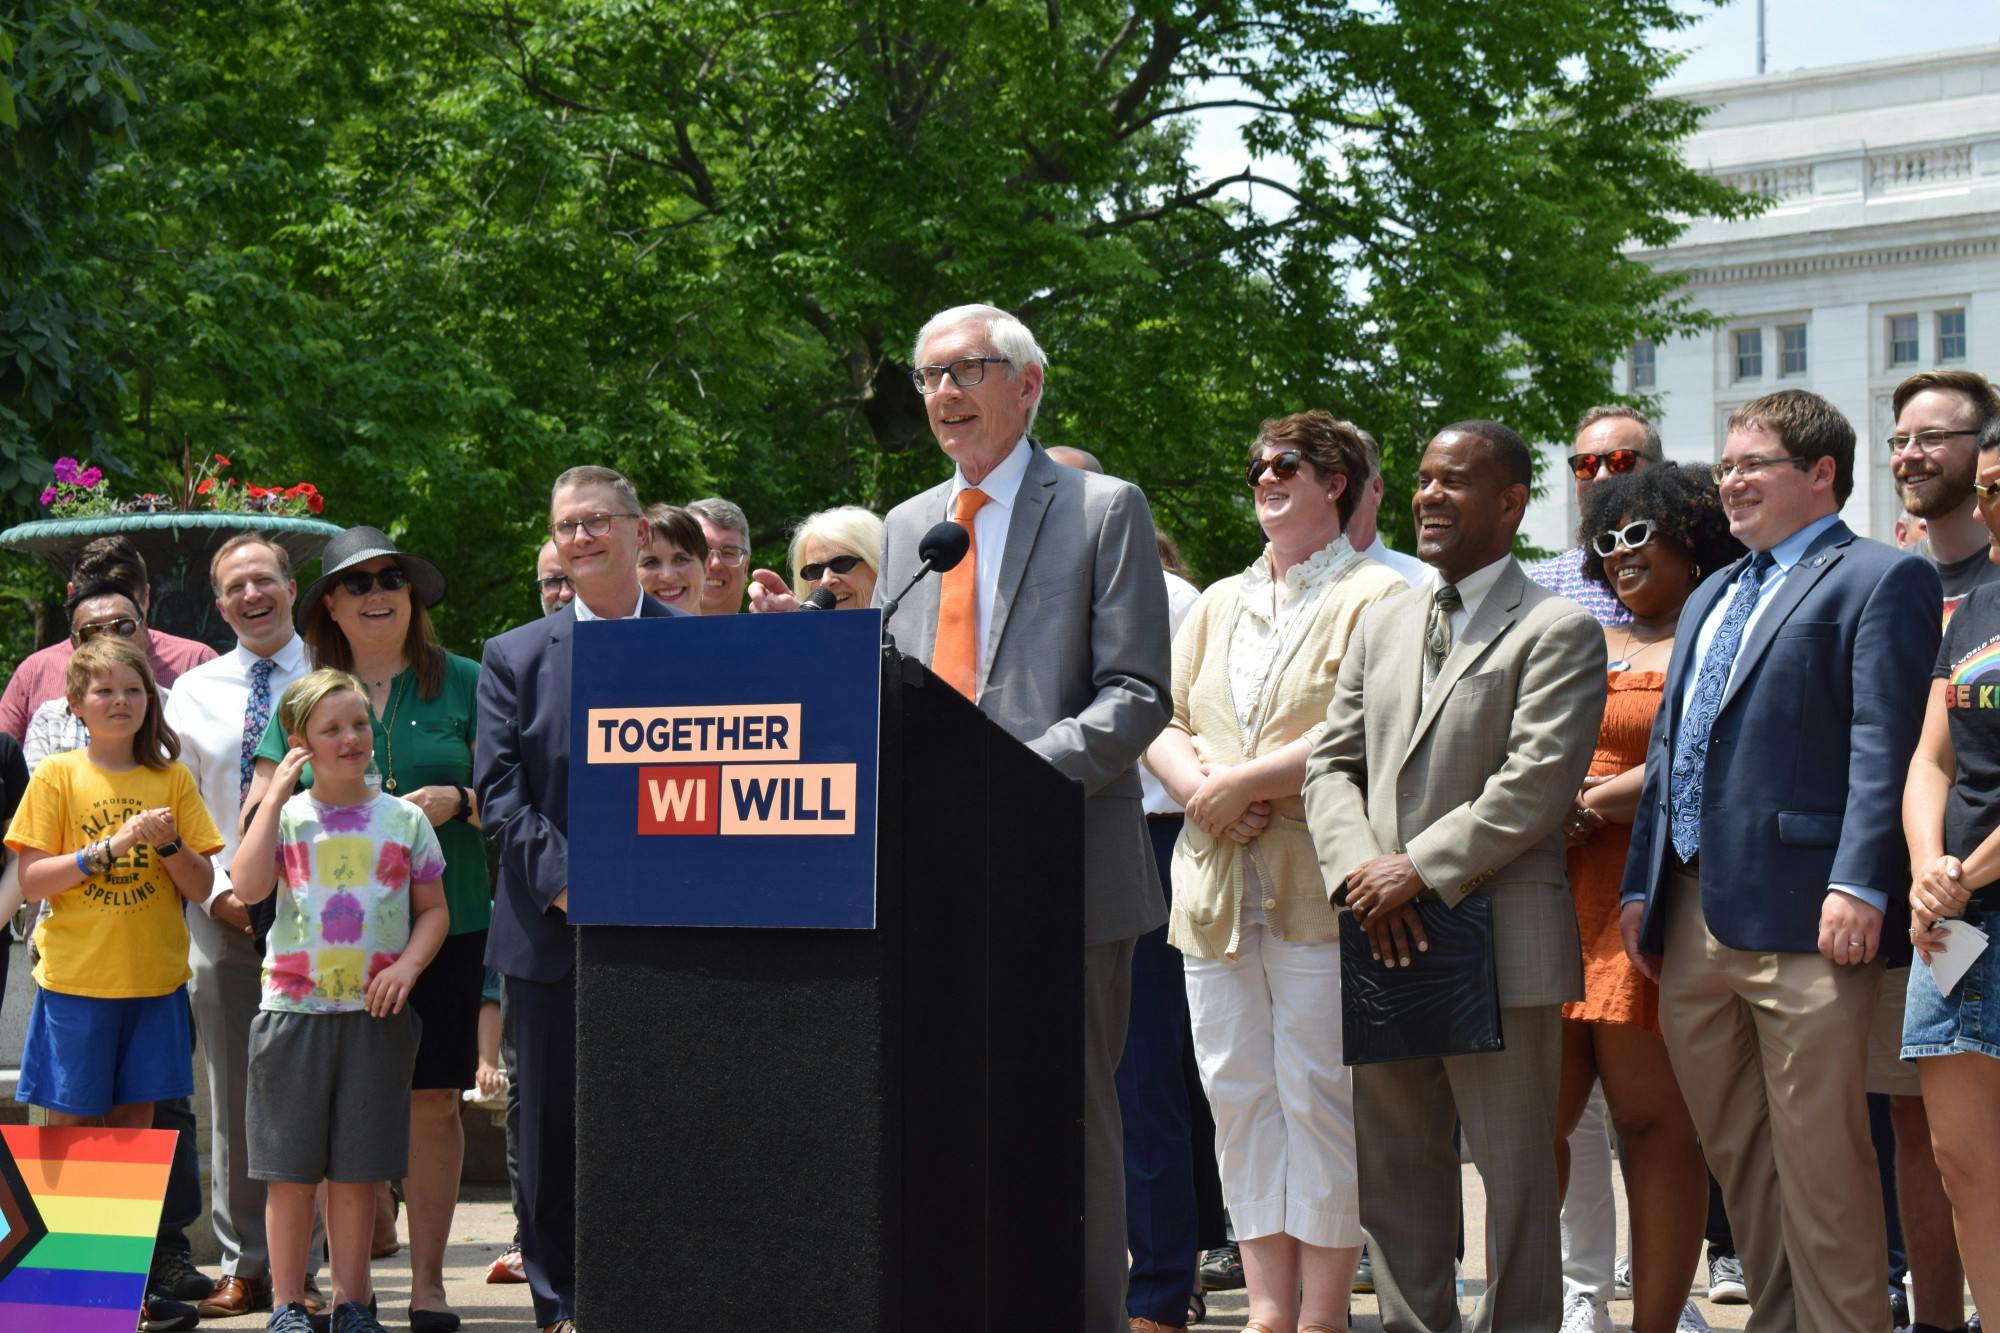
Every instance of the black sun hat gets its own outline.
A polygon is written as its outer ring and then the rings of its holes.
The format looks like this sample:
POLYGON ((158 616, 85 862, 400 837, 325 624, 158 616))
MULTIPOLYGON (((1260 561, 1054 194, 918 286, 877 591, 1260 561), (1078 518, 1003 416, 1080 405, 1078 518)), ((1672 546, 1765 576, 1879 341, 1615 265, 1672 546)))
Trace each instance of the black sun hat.
POLYGON ((373 527, 360 526, 346 529, 328 541, 321 555, 322 573, 305 591, 297 602, 297 617, 301 624, 306 623, 342 574, 358 565, 380 557, 389 556, 408 575, 412 589, 426 608, 434 606, 444 598, 446 587, 445 577, 435 564, 426 559, 399 550, 383 532, 373 527))

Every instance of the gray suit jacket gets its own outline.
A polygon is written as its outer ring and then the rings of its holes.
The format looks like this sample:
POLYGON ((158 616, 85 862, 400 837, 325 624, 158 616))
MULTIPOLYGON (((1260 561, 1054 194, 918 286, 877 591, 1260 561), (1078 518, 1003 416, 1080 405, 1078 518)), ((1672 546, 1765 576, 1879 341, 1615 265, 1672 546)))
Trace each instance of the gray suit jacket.
POLYGON ((1427 587, 1393 596, 1371 608, 1353 639, 1339 673, 1324 735, 1309 758, 1303 797, 1322 869, 1330 892, 1361 862, 1384 853, 1407 852, 1428 888, 1453 907, 1477 890, 1491 896, 1502 1006, 1546 1005, 1580 997, 1580 944, 1568 881, 1562 825, 1591 761, 1606 699, 1606 657, 1601 629, 1585 609, 1534 584, 1510 561, 1470 620, 1424 702, 1422 683, 1427 587))
MULTIPOLYGON (((990 719, 1085 788, 1085 944, 1135 937, 1162 924, 1166 913, 1144 820, 1136 761, 1169 720, 1171 671, 1168 610, 1150 510, 1142 492, 1126 482, 1061 466, 1034 445, 1010 521, 980 680, 978 706, 990 719)), ((921 535, 945 517, 950 479, 892 509, 885 522, 880 588, 890 596, 916 572, 921 535)), ((928 664, 935 642, 940 580, 931 576, 910 593, 889 628, 906 651, 928 664)))

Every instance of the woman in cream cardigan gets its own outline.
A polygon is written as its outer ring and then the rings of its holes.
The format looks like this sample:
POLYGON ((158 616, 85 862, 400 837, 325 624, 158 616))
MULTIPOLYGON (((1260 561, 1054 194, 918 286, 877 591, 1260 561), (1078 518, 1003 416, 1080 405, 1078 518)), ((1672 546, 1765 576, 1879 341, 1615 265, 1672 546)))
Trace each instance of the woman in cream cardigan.
POLYGON ((1361 1242, 1350 1076, 1342 1061, 1338 928, 1303 816, 1300 794, 1308 752, 1319 734, 1348 639, 1367 607, 1407 587, 1394 570, 1357 554, 1341 533, 1370 471, 1357 429, 1316 410, 1265 422, 1249 454, 1248 478, 1268 546, 1248 570, 1208 587, 1174 641, 1173 721, 1149 749, 1147 762, 1188 814, 1172 862, 1173 900, 1167 940, 1183 952, 1196 1056, 1217 1124, 1216 1149, 1227 1203, 1240 1244, 1251 1315, 1245 1333, 1329 1333, 1345 1329, 1349 1291, 1361 1242))

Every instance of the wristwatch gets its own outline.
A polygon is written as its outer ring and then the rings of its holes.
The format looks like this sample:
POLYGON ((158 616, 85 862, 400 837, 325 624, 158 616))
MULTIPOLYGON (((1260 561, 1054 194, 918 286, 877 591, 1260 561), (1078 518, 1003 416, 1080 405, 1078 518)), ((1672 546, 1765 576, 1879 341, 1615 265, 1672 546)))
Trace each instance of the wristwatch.
POLYGON ((157 855, 162 858, 166 858, 178 853, 183 849, 184 843, 183 838, 177 835, 167 843, 156 845, 154 849, 157 855))
POLYGON ((452 818, 460 820, 468 819, 470 812, 470 802, 467 790, 462 784, 453 783, 458 797, 458 807, 452 818))

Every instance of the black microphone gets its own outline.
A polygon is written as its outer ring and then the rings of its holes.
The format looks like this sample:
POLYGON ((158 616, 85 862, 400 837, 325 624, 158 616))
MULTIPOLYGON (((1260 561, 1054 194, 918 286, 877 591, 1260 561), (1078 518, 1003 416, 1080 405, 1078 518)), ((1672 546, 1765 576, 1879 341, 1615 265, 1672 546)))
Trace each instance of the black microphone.
POLYGON ((899 608, 902 601, 917 584, 930 573, 948 571, 961 562, 970 549, 971 539, 969 531, 955 522, 947 520, 934 525, 921 538, 918 548, 922 563, 903 589, 883 607, 883 621, 885 637, 889 620, 899 608))
POLYGON ((801 604, 800 610, 821 610, 834 608, 838 599, 829 589, 822 585, 815 588, 801 604))

